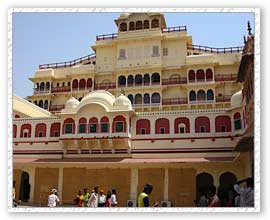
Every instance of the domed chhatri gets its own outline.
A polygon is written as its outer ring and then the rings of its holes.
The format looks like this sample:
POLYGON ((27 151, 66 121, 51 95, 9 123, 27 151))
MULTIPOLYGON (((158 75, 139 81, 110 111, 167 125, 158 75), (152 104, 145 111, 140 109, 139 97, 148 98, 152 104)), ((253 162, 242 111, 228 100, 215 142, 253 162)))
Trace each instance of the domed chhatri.
POLYGON ((76 98, 72 97, 66 101, 65 108, 68 109, 73 109, 77 108, 77 107, 79 104, 80 103, 76 98))
POLYGON ((124 95, 122 94, 116 98, 114 104, 114 106, 126 106, 132 108, 132 106, 131 101, 124 95))
POLYGON ((239 90, 239 91, 233 94, 231 98, 231 107, 233 108, 240 107, 242 104, 242 90, 239 90))

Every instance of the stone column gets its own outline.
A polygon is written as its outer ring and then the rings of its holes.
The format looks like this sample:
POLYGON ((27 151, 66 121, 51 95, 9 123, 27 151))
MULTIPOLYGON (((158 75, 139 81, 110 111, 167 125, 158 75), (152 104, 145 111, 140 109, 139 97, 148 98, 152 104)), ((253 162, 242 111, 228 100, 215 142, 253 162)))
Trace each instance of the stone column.
POLYGON ((168 168, 165 168, 164 179, 164 201, 168 201, 168 187, 169 183, 168 172, 168 168))
POLYGON ((58 195, 60 200, 60 204, 61 204, 63 203, 62 198, 62 194, 63 180, 63 167, 61 167, 59 168, 58 183, 58 195))
POLYGON ((138 168, 131 168, 131 177, 130 192, 130 199, 133 200, 137 200, 137 195, 138 179, 138 168))

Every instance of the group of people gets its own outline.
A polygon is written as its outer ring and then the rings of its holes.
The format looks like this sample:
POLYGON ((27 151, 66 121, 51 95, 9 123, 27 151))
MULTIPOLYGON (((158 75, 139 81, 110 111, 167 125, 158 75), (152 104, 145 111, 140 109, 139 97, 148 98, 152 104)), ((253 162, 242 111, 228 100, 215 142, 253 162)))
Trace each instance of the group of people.
POLYGON ((82 194, 82 190, 79 190, 78 194, 74 200, 75 204, 79 207, 94 207, 92 208, 99 207, 116 207, 118 204, 116 197, 116 190, 114 189, 111 190, 113 191, 108 191, 106 197, 104 194, 103 189, 99 190, 99 187, 97 186, 92 190, 91 194, 89 193, 87 188, 84 189, 82 194))
POLYGON ((218 194, 216 189, 217 188, 213 185, 207 188, 203 188, 199 189, 200 196, 199 201, 195 201, 196 206, 199 207, 254 207, 254 181, 252 177, 250 177, 239 181, 235 184, 225 189, 219 189, 218 194), (242 183, 246 183, 246 187, 245 188, 240 186, 242 183))

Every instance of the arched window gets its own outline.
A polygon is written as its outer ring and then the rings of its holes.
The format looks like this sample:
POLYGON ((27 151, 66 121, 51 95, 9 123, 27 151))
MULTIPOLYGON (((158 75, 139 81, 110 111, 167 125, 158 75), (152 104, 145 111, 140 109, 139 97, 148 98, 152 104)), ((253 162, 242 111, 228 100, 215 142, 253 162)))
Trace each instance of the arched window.
POLYGON ((150 96, 147 92, 145 95, 144 93, 144 104, 150 104, 150 96))
POLYGON ((151 28, 158 28, 159 26, 159 20, 157 19, 153 19, 151 23, 151 28))
POLYGON ((160 102, 160 94, 158 93, 153 93, 151 97, 151 103, 154 104, 159 104, 160 102))
POLYGON ((213 79, 213 74, 212 69, 208 68, 206 71, 206 80, 208 81, 212 81, 213 79))
POLYGON ((48 109, 48 100, 45 100, 44 105, 44 109, 48 109))
POLYGON ((158 73, 153 73, 151 77, 151 79, 152 85, 156 84, 160 84, 160 74, 158 73))
POLYGON ((79 121, 78 129, 78 133, 87 133, 87 122, 86 118, 82 117, 84 118, 80 118, 79 121))
POLYGON ((127 31, 127 24, 124 22, 120 24, 120 31, 127 31))
POLYGON ((46 82, 46 90, 50 90, 50 82, 46 82))
POLYGON ((128 98, 131 102, 132 105, 133 103, 133 96, 134 95, 130 94, 127 96, 128 98))
POLYGON ((138 74, 135 76, 135 85, 142 85, 142 75, 138 74))
POLYGON ((133 86, 134 84, 134 79, 133 75, 129 75, 127 79, 127 82, 128 86, 133 86))
POLYGON ((199 90, 197 93, 197 101, 205 101, 206 99, 206 95, 204 90, 199 90))
POLYGON ((144 29, 149 29, 149 21, 148 20, 144 20, 144 29))
POLYGON ((79 90, 85 90, 86 84, 86 83, 85 79, 80 79, 79 84, 79 90))
POLYGON ((121 76, 118 77, 118 86, 121 87, 125 87, 126 85, 126 77, 121 75, 121 76))
POLYGON ((36 83, 36 88, 35 86, 36 90, 39 90, 39 83, 36 83))
POLYGON ((24 124, 21 126, 20 137, 23 138, 23 137, 26 138, 30 138, 31 136, 31 125, 29 124, 24 124))
POLYGON ((212 89, 209 89, 207 92, 207 100, 214 100, 214 94, 212 89))
POLYGON ((98 119, 95 117, 93 117, 89 119, 89 133, 97 133, 98 131, 98 119))
POLYGON ((205 74, 203 69, 199 69, 198 71, 197 69, 196 76, 198 82, 203 81, 205 81, 205 74))
MULTIPOLYGON (((226 207, 227 205, 228 197, 230 190, 232 193, 233 187, 237 181, 237 177, 231 172, 227 172, 229 171, 222 173, 219 178, 218 196, 219 198, 221 208, 222 207, 226 207)), ((232 200, 232 206, 234 206, 234 200, 232 200)))
POLYGON ((41 82, 40 85, 40 91, 44 91, 45 84, 43 83, 45 82, 41 82))
POLYGON ((141 30, 142 28, 142 21, 137 21, 136 24, 136 30, 141 30))
POLYGON ((210 189, 210 187, 214 185, 214 180, 212 175, 208 173, 204 172, 199 174, 196 176, 196 200, 199 201, 200 197, 206 193, 207 193, 208 189, 210 189))
POLYGON ((75 132, 75 123, 73 119, 72 118, 68 118, 64 120, 62 133, 65 134, 74 134, 75 132))
POLYGON ((217 116, 215 119, 215 131, 218 132, 231 132, 231 118, 228 116, 217 116))
POLYGON ((117 116, 113 119, 112 130, 113 133, 118 132, 126 132, 126 120, 124 116, 120 115, 117 116))
POLYGON ((160 118, 156 120, 155 123, 155 133, 158 134, 169 134, 170 130, 169 120, 165 118, 160 118))
POLYGON ((146 85, 150 85, 150 75, 148 74, 144 74, 143 81, 145 86, 146 85))
POLYGON ((196 92, 192 90, 191 92, 190 90, 189 97, 189 101, 196 101, 196 92))
POLYGON ((87 80, 87 89, 91 88, 92 86, 92 80, 93 79, 89 78, 87 80))
POLYGON ((17 136, 17 126, 13 124, 13 131, 12 129, 13 134, 13 138, 16 138, 17 136))
POLYGON ((50 137, 59 137, 60 135, 60 128, 61 124, 59 123, 53 123, 52 125, 51 123, 50 132, 50 137))
POLYGON ((38 105, 38 103, 36 99, 34 102, 35 105, 38 105))
POLYGON ((40 100, 38 106, 41 108, 43 108, 43 100, 40 100))
POLYGON ((188 75, 189 82, 195 82, 195 71, 193 70, 189 70, 188 75))
POLYGON ((138 121, 137 119, 136 126, 136 134, 142 135, 146 134, 150 134, 150 120, 146 119, 139 119, 138 121))
POLYGON ((176 118, 174 121, 174 132, 177 133, 190 133, 190 123, 188 118, 184 117, 178 117, 180 118, 176 118))
POLYGON ((78 80, 76 79, 75 78, 72 82, 72 89, 78 89, 78 80))
POLYGON ((204 116, 199 116, 201 117, 197 117, 195 120, 195 133, 209 133, 210 131, 210 122, 209 118, 204 116))
POLYGON ((130 22, 129 25, 129 30, 131 31, 135 30, 135 23, 134 22, 130 22))
POLYGON ((135 97, 135 104, 142 104, 142 95, 140 94, 136 94, 135 97))
POLYGON ((46 124, 44 123, 40 123, 36 125, 35 130, 35 137, 46 137, 46 124))
POLYGON ((239 112, 236 112, 234 115, 234 124, 235 130, 238 130, 242 128, 242 124, 241 115, 239 112))
POLYGON ((104 116, 103 116, 100 121, 100 125, 101 131, 102 132, 104 133, 109 132, 109 121, 108 117, 104 116))

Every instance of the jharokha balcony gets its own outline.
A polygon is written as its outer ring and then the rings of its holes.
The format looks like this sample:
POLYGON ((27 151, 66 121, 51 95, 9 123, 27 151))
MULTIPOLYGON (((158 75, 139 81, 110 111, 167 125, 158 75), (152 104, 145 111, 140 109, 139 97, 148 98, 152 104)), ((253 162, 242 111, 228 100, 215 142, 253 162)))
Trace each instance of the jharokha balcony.
POLYGON ((188 104, 188 99, 186 98, 168 98, 166 99, 162 99, 162 105, 175 105, 188 104))
POLYGON ((225 95, 221 96, 216 96, 216 102, 230 102, 231 98, 231 95, 225 95))
POLYGON ((54 112, 58 112, 65 108, 65 105, 50 105, 49 110, 49 111, 54 112))
POLYGON ((218 75, 215 75, 215 80, 216 82, 223 81, 236 81, 237 77, 237 74, 222 74, 218 75))
POLYGON ((54 87, 51 89, 51 93, 57 93, 66 92, 70 92, 71 91, 71 87, 69 86, 66 86, 62 87, 54 87))
POLYGON ((102 90, 115 89, 116 87, 116 83, 114 82, 112 83, 103 83, 95 84, 95 90, 102 90))
POLYGON ((162 79, 162 85, 168 85, 183 84, 187 84, 187 79, 186 77, 184 78, 178 78, 166 79, 162 79))

